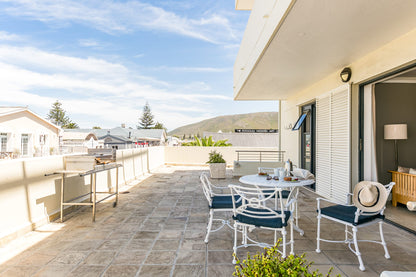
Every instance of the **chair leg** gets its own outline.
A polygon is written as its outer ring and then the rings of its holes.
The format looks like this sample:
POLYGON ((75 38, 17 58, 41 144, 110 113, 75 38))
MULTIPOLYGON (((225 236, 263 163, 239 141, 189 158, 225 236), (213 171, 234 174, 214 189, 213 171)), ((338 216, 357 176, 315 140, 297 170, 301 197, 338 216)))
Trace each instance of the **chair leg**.
POLYGON ((275 230, 274 233, 274 245, 276 245, 277 239, 277 230, 275 230))
POLYGON ((365 269, 362 259, 361 254, 358 247, 357 238, 357 228, 355 227, 352 228, 353 234, 353 238, 355 250, 355 253, 358 259, 359 263, 359 269, 362 271, 366 270, 365 269))
POLYGON ((213 209, 210 209, 209 217, 209 221, 208 223, 206 236, 204 242, 207 243, 208 243, 209 239, 209 235, 211 231, 213 220, 213 216, 214 212, 213 209))
POLYGON ((345 243, 348 243, 349 242, 348 231, 348 227, 349 226, 345 225, 345 243))
POLYGON ((385 253, 385 257, 386 259, 390 259, 390 257, 387 247, 384 237, 383 228, 382 229, 383 223, 381 220, 379 223, 379 229, 381 240, 381 242, 383 246, 385 253))
MULTIPOLYGON (((233 259, 232 263, 235 264, 236 264, 237 247, 237 233, 238 235, 237 228, 237 223, 234 223, 234 241, 233 252, 234 256, 233 254, 233 259)), ((244 234, 243 235, 244 237, 244 234)))
POLYGON ((294 245, 293 230, 293 225, 294 223, 292 218, 292 221, 290 223, 290 244, 291 248, 290 253, 292 255, 294 255, 294 245))
POLYGON ((282 233, 282 242, 283 246, 282 253, 282 258, 286 258, 286 233, 287 233, 285 228, 283 228, 282 233))
POLYGON ((317 219, 317 245, 316 252, 319 253, 321 252, 320 247, 320 228, 321 216, 322 215, 318 214, 317 219))
MULTIPOLYGON (((295 205, 295 212, 296 226, 299 226, 298 219, 299 219, 298 212, 298 203, 296 200, 295 205)), ((303 234, 300 235, 303 236, 303 234)))

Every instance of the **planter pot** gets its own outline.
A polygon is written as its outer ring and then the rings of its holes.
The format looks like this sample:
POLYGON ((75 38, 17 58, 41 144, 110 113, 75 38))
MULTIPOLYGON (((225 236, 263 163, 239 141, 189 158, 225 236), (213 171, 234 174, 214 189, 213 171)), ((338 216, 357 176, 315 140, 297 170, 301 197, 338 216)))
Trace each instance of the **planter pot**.
POLYGON ((226 163, 210 163, 210 172, 211 178, 217 178, 215 179, 225 178, 226 176, 226 163))

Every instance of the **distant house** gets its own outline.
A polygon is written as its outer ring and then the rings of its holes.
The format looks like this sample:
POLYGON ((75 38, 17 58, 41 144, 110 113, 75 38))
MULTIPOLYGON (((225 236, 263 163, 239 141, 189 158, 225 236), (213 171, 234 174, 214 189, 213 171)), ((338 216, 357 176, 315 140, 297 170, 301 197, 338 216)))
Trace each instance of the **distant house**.
POLYGON ((125 149, 133 148, 133 142, 131 139, 121 136, 114 135, 110 134, 108 134, 99 138, 104 141, 104 147, 106 148, 125 149))
POLYGON ((211 132, 204 132, 203 135, 205 137, 213 136, 212 137, 214 141, 223 140, 227 140, 227 143, 231 143, 232 146, 243 147, 273 147, 277 148, 279 144, 279 133, 225 133, 217 132, 219 133, 211 132))
POLYGON ((95 134, 90 132, 75 132, 71 130, 64 130, 62 137, 62 148, 63 152, 69 153, 78 152, 87 152, 87 149, 103 148, 104 144, 100 142, 95 134))
POLYGON ((99 140, 104 140, 104 147, 109 148, 116 145, 119 149, 130 148, 134 148, 146 146, 154 146, 165 145, 167 140, 167 136, 164 129, 133 129, 121 127, 117 127, 110 129, 75 129, 70 131, 79 132, 90 132, 95 134, 99 140))
POLYGON ((56 153, 59 151, 59 136, 61 131, 60 127, 44 119, 27 108, 25 107, 0 107, 0 138, 1 142, 0 147, 1 157, 23 157, 44 156, 56 153))

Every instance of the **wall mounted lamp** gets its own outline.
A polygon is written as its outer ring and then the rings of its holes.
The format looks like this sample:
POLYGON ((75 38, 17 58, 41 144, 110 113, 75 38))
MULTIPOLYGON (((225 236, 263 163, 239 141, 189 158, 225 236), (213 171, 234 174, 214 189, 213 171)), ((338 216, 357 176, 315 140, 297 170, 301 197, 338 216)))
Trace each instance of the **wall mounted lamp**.
POLYGON ((341 77, 342 82, 348 82, 351 78, 352 73, 350 68, 348 67, 347 67, 343 69, 340 74, 340 79, 341 77))

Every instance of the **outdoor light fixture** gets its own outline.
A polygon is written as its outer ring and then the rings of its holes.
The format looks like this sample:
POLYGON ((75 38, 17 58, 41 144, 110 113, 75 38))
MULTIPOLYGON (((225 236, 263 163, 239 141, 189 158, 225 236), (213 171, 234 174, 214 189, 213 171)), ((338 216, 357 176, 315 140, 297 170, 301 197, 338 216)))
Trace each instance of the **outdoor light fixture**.
POLYGON ((387 124, 389 125, 384 125, 384 139, 389 140, 394 140, 395 154, 395 165, 397 171, 398 165, 398 151, 397 140, 403 140, 407 139, 407 124, 387 124))
POLYGON ((350 68, 348 67, 344 68, 341 72, 340 75, 342 82, 348 82, 350 80, 352 73, 350 68))

